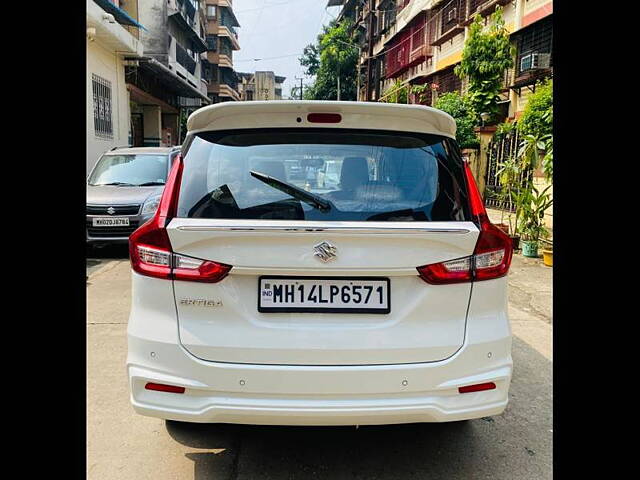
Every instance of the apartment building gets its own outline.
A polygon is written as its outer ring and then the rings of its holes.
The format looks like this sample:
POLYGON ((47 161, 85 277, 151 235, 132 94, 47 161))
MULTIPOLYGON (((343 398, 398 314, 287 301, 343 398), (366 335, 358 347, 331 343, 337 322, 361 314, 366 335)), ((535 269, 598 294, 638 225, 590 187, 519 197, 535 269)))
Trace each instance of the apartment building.
POLYGON ((286 77, 277 75, 272 71, 257 71, 254 73, 247 73, 239 72, 238 74, 240 81, 238 85, 241 101, 263 100, 282 100, 282 85, 286 77))
POLYGON ((143 52, 142 44, 138 38, 138 31, 142 26, 117 4, 106 0, 86 0, 86 32, 87 38, 86 67, 87 129, 86 172, 89 173, 102 153, 116 146, 129 144, 130 124, 129 95, 126 87, 125 68, 127 56, 141 56, 143 52))
MULTIPOLYGON (((355 36, 360 46, 358 99, 362 101, 379 101, 396 81, 411 85, 429 84, 431 88, 421 98, 422 103, 432 106, 438 95, 452 91, 464 91, 466 87, 454 73, 454 68, 461 60, 465 40, 474 15, 478 14, 486 18, 500 5, 503 9, 505 25, 517 50, 514 68, 506 72, 501 104, 504 118, 517 118, 524 108, 528 94, 535 89, 535 81, 552 75, 552 21, 553 5, 551 0, 329 0, 328 6, 344 5, 338 17, 353 20, 355 36)), ((410 96, 409 102, 415 103, 420 99, 410 96)))
POLYGON ((240 25, 234 13, 231 0, 205 0, 206 30, 206 37, 207 51, 203 56, 204 76, 208 83, 207 88, 207 95, 212 103, 241 100, 238 90, 239 79, 233 67, 233 52, 240 49, 237 29, 240 25))
POLYGON ((132 58, 126 69, 127 88, 129 92, 131 109, 131 140, 129 144, 135 146, 167 146, 179 143, 180 135, 180 112, 184 109, 193 109, 210 103, 207 93, 207 86, 201 75, 202 70, 201 53, 206 51, 204 15, 199 14, 204 5, 198 0, 120 0, 120 3, 130 7, 134 5, 136 18, 144 27, 140 32, 140 39, 143 45, 143 56, 132 58))

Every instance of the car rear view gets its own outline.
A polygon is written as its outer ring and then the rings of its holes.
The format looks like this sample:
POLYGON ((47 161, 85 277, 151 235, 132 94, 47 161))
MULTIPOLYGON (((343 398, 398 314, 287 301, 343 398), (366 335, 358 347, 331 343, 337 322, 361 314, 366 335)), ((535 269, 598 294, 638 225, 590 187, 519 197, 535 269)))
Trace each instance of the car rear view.
POLYGON ((220 104, 200 109, 191 116, 181 158, 175 162, 155 216, 129 238, 134 292, 129 323, 128 369, 133 407, 141 414, 182 421, 296 425, 342 425, 453 421, 498 414, 505 409, 512 367, 510 330, 506 310, 506 276, 511 258, 510 239, 489 222, 468 165, 462 161, 455 139, 455 122, 447 114, 428 107, 348 102, 291 101, 220 104))

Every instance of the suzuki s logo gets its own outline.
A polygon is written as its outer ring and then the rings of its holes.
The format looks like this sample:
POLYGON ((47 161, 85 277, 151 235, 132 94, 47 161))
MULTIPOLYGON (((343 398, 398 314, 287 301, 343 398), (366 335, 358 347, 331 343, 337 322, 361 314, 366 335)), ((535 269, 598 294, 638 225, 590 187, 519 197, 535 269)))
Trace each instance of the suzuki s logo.
POLYGON ((324 241, 314 246, 314 256, 325 262, 335 259, 337 250, 335 246, 325 241, 324 241))
POLYGON ((110 206, 107 210, 107 214, 108 212, 111 216, 112 215, 114 214, 116 210, 112 207, 110 206))

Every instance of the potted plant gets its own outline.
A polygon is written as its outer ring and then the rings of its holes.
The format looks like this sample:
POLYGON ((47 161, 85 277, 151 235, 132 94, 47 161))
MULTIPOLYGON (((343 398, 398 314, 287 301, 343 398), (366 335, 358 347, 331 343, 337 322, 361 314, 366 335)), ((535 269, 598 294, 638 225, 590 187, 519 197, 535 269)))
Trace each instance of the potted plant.
POLYGON ((541 240, 544 244, 544 248, 542 250, 543 257, 543 261, 544 265, 549 266, 553 266, 553 243, 549 240, 543 239, 541 240))
POLYGON ((546 210, 552 205, 553 201, 548 193, 550 186, 547 186, 541 193, 533 184, 529 184, 521 193, 520 202, 520 208, 522 212, 520 228, 522 235, 522 252, 525 257, 538 257, 538 246, 540 239, 548 237, 548 230, 544 224, 544 215, 546 210))

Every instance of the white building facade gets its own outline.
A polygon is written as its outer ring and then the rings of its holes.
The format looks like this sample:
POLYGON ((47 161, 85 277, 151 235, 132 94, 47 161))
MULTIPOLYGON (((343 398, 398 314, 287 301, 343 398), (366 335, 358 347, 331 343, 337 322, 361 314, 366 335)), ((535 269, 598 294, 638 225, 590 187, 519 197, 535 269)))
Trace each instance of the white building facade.
POLYGON ((129 95, 125 83, 125 56, 142 56, 143 50, 141 42, 136 38, 107 11, 92 0, 86 0, 87 39, 86 70, 86 96, 87 100, 86 119, 87 130, 86 169, 88 174, 102 153, 116 146, 128 145, 130 138, 130 122, 129 95))

